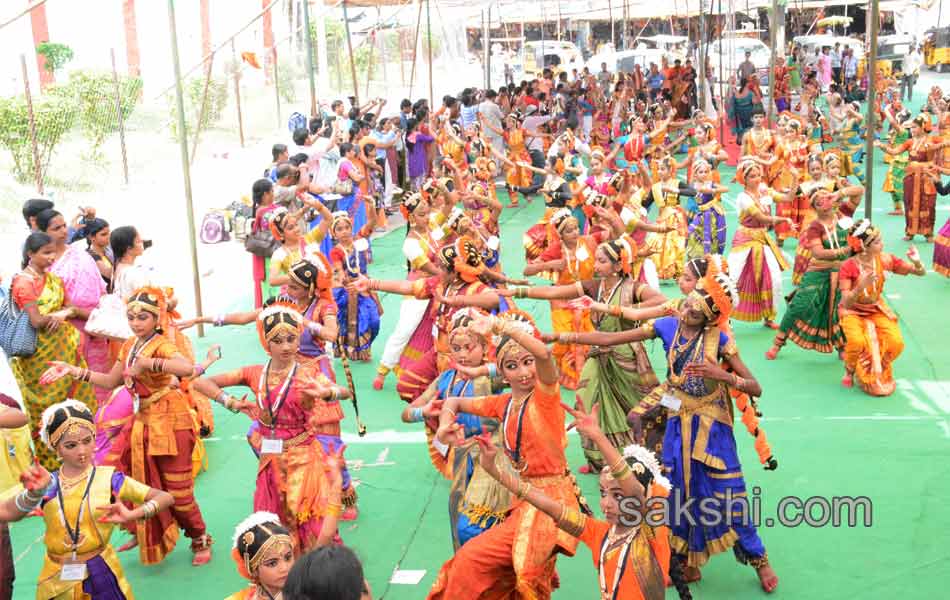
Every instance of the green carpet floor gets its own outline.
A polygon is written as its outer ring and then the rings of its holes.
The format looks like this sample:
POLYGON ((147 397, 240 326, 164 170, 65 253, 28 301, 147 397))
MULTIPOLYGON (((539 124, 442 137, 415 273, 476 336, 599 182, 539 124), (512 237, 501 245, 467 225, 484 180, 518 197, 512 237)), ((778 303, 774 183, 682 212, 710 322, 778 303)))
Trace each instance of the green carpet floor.
MULTIPOLYGON (((942 598, 946 594, 950 552, 940 539, 950 527, 950 468, 942 461, 950 447, 950 356, 947 345, 950 282, 930 271, 925 278, 890 277, 885 289, 889 301, 898 313, 907 348, 894 367, 900 386, 891 398, 874 398, 840 387, 841 365, 835 356, 806 352, 789 343, 775 363, 763 359, 773 334, 759 325, 736 323, 735 330, 742 355, 763 386, 762 421, 780 466, 775 472, 761 470, 750 438, 740 425, 736 435, 749 490, 761 488, 762 517, 774 516, 777 503, 785 496, 810 497, 867 496, 873 503, 871 527, 760 527, 760 532, 780 581, 776 596, 790 598, 942 598)), ((447 485, 430 466, 425 447, 410 435, 421 428, 401 423, 398 416, 403 406, 394 391, 393 377, 380 393, 370 387, 376 364, 354 365, 361 407, 370 436, 358 440, 351 409, 346 407, 347 459, 363 464, 350 470, 359 485, 361 517, 340 527, 342 538, 360 555, 376 599, 423 599, 439 568, 452 551, 447 514, 447 485), (427 570, 419 586, 389 584, 396 569, 427 570)), ((251 512, 256 461, 244 441, 247 419, 218 409, 215 437, 207 442, 211 469, 198 478, 196 495, 216 544, 211 565, 192 569, 186 540, 161 566, 143 567, 132 552, 121 557, 137 599, 148 600, 175 598, 221 599, 244 586, 229 557, 233 526, 251 512)), ((692 590, 698 599, 762 598, 754 571, 725 554, 713 558, 692 590)), ((12 527, 17 569, 16 600, 32 599, 43 553, 41 520, 33 518, 12 527)), ((263 361, 256 333, 249 327, 214 329, 196 344, 199 355, 212 343, 222 344, 225 356, 214 372, 263 361)), ((523 265, 521 234, 540 217, 543 205, 539 200, 524 208, 504 211, 501 219, 504 265, 508 273, 519 273, 523 265)), ((590 552, 581 546, 576 557, 558 559, 561 586, 555 599, 595 599, 597 587, 590 552)), ((373 277, 398 280, 405 277, 401 230, 374 241, 373 277)), ((903 219, 884 215, 891 205, 887 195, 876 191, 873 218, 884 229, 886 250, 902 257, 908 246, 901 239, 903 219)), ((377 358, 398 317, 400 298, 382 294, 385 313, 375 351, 377 358)), ((523 299, 518 305, 535 315, 542 328, 550 328, 547 303, 523 299)), ((595 507, 598 495, 595 477, 581 477, 582 489, 595 507)), ((659 375, 663 375, 662 347, 656 342, 647 344, 659 375)), ((581 463, 579 439, 571 434, 568 455, 573 467, 581 463)), ((943 198, 938 203, 937 228, 950 216, 943 198)), ((933 246, 917 243, 929 269, 933 246)), ((885 169, 878 164, 875 188, 879 189, 885 169)), ((729 229, 735 229, 736 216, 730 205, 729 229)), ((120 532, 112 538, 116 547, 126 539, 120 532)), ((669 296, 679 292, 674 285, 662 287, 669 296)), ((792 289, 786 272, 785 293, 792 289)))

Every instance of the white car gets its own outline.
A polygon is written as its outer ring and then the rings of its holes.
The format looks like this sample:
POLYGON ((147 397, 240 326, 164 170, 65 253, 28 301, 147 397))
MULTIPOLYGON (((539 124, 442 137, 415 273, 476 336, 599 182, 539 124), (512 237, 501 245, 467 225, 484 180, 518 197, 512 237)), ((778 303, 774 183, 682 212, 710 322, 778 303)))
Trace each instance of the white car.
POLYGON ((670 63, 677 59, 684 61, 687 57, 689 42, 689 38, 685 36, 663 35, 658 35, 654 36, 637 38, 636 43, 636 49, 640 49, 642 45, 647 49, 655 49, 663 51, 666 55, 670 63))
POLYGON ((722 69, 721 81, 728 82, 731 76, 736 75, 738 67, 745 59, 745 52, 751 52, 751 61, 755 66, 759 77, 760 85, 767 86, 768 82, 771 57, 771 51, 766 44, 755 38, 742 37, 720 38, 709 45, 709 58, 711 66, 713 81, 720 81, 720 65, 722 69))

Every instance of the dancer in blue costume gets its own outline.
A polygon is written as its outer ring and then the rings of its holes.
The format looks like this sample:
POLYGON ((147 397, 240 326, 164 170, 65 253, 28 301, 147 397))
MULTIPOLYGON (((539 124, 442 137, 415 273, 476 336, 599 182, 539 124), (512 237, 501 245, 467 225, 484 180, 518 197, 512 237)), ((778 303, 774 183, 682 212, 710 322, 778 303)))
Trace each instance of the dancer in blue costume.
POLYGON ((772 592, 778 584, 778 578, 769 563, 765 548, 740 497, 745 497, 746 490, 735 442, 729 387, 754 397, 762 395, 761 387, 740 358, 734 342, 727 333, 729 314, 738 297, 734 283, 710 262, 705 277, 683 301, 677 316, 664 317, 636 329, 612 333, 598 332, 577 334, 577 343, 608 346, 660 338, 668 356, 668 379, 638 404, 627 416, 636 439, 642 439, 644 416, 652 410, 668 410, 668 419, 663 445, 663 462, 673 486, 672 508, 689 505, 688 515, 671 524, 671 550, 684 561, 687 582, 701 579, 699 568, 713 555, 732 548, 738 561, 756 569, 763 591, 772 592), (711 510, 715 510, 716 522, 709 526, 711 510), (727 363, 731 372, 720 366, 720 361, 727 363))
MULTIPOLYGON (((453 327, 449 335, 451 367, 441 373, 420 396, 403 411, 402 418, 404 422, 424 422, 430 457, 435 468, 452 482, 449 493, 449 512, 453 544, 456 551, 468 541, 503 520, 511 504, 511 495, 479 466, 477 445, 446 447, 434 440, 443 401, 450 397, 478 397, 501 392, 502 384, 495 374, 494 365, 484 363, 488 353, 488 341, 469 327, 475 314, 486 314, 478 309, 464 308, 453 316, 453 327)), ((456 416, 456 421, 463 427, 466 440, 484 434, 491 435, 496 445, 500 445, 498 420, 460 412, 456 416)))
MULTIPOLYGON (((348 358, 358 361, 367 362, 371 359, 371 345, 379 332, 382 306, 375 294, 371 292, 357 292, 350 283, 366 273, 371 257, 368 238, 372 231, 371 221, 354 230, 354 222, 346 211, 335 211, 331 221, 330 232, 336 243, 330 254, 330 260, 340 286, 333 289, 333 295, 338 307, 338 319, 339 335, 336 352, 345 352, 348 358)), ((375 218, 375 209, 370 209, 371 216, 375 218)))

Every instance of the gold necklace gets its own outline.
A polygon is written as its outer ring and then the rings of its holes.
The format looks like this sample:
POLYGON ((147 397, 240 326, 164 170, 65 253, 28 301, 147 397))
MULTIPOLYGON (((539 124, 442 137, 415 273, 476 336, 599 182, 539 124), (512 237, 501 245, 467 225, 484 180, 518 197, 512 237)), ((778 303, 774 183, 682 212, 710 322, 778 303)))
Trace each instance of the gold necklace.
POLYGON ((64 492, 72 488, 81 483, 85 483, 88 478, 89 471, 91 470, 92 466, 90 465, 84 469, 81 473, 73 477, 66 476, 61 467, 59 474, 59 481, 62 491, 64 492))

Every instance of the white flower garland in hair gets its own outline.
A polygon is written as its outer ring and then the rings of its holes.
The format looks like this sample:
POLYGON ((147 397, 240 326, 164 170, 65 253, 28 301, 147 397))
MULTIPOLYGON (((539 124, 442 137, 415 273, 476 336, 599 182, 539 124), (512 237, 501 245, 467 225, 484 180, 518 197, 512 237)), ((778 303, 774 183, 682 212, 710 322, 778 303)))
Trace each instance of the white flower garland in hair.
POLYGON ((300 322, 302 322, 302 315, 297 311, 283 305, 273 305, 262 310, 258 318, 261 322, 271 316, 280 313, 290 313, 294 318, 300 322))
POLYGON ((56 412, 62 409, 71 408, 84 413, 91 414, 87 406, 80 402, 74 399, 67 399, 61 402, 56 403, 46 408, 42 414, 41 419, 40 438, 46 445, 51 447, 49 437, 49 433, 48 428, 54 417, 56 412))
MULTIPOLYGON (((514 327, 529 335, 533 335, 533 328, 532 324, 523 320, 516 318, 505 319, 506 323, 511 323, 514 327)), ((493 338, 493 345, 497 347, 501 341, 503 336, 499 335, 495 335, 493 338)))
POLYGON ((672 486, 668 479, 662 473, 660 465, 654 453, 648 449, 637 444, 631 444, 623 448, 623 454, 624 458, 633 458, 638 462, 643 464, 651 473, 655 482, 661 487, 667 491, 671 490, 672 486))
POLYGON ((263 511, 259 511, 250 515, 237 525, 234 532, 232 540, 232 547, 237 548, 238 541, 243 534, 256 527, 267 523, 271 523, 283 527, 278 516, 274 513, 263 511))

